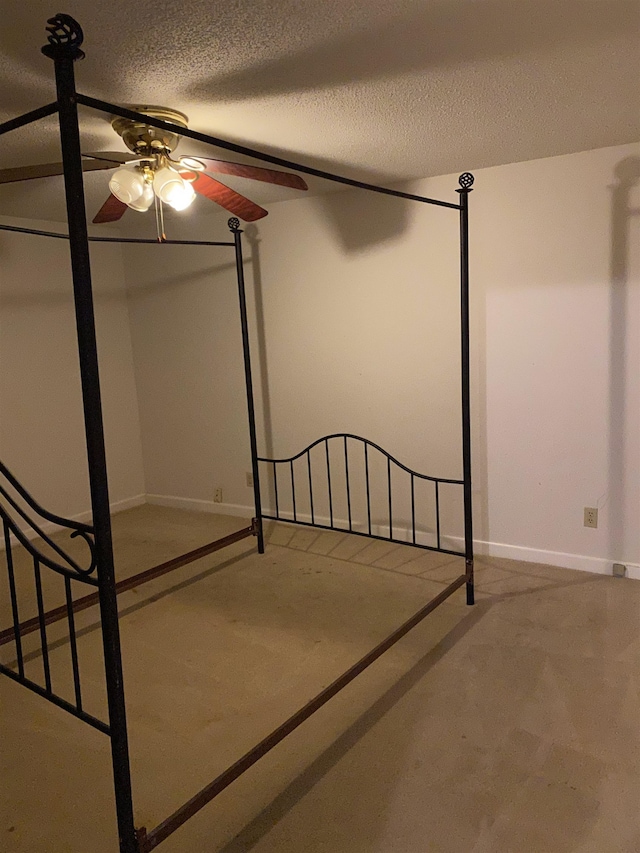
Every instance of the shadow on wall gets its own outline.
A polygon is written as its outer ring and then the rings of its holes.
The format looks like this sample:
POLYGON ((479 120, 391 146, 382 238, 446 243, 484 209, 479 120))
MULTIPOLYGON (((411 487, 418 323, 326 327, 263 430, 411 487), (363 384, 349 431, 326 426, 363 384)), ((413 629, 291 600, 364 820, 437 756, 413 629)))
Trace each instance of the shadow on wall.
MULTIPOLYGON (((423 203, 349 186, 336 181, 304 175, 313 194, 313 200, 327 219, 341 246, 347 252, 355 252, 401 236, 408 225, 412 207, 423 203)), ((298 152, 261 144, 259 149, 264 153, 284 158, 332 174, 380 187, 413 194, 421 194, 412 181, 400 180, 380 171, 363 168, 354 164, 316 156, 303 155, 298 152)), ((441 199, 457 205, 456 183, 447 199, 441 199)))
POLYGON ((264 449, 265 454, 270 457, 274 456, 273 433, 269 380, 268 359, 266 343, 263 288, 261 262, 260 255, 260 238, 258 228, 252 224, 248 224, 244 230, 244 236, 251 249, 250 261, 253 277, 253 288, 255 308, 255 325, 257 341, 258 365, 259 374, 258 385, 262 406, 257 406, 257 413, 262 412, 264 449))
POLYGON ((630 207, 630 196, 633 189, 640 181, 640 157, 632 156, 621 160, 614 169, 615 182, 611 187, 610 320, 609 353, 609 552, 612 558, 622 560, 635 559, 635 555, 631 553, 630 531, 625 530, 624 508, 630 473, 625 462, 628 450, 626 389, 628 382, 627 354, 630 238, 632 218, 640 216, 640 208, 634 209, 630 207))
MULTIPOLYGON (((365 190, 348 191, 323 195, 316 200, 345 252, 356 253, 402 236, 409 224, 411 207, 423 203, 380 194, 365 190)), ((405 184, 396 188, 403 192, 417 193, 411 186, 405 184)))
MULTIPOLYGON (((487 317, 487 291, 481 281, 480 271, 485 265, 485 254, 495 251, 494 246, 489 240, 483 240, 479 246, 477 242, 472 242, 470 248, 471 261, 469 294, 470 304, 470 335, 471 361, 470 365, 471 399, 472 493, 474 536, 475 541, 491 542, 491 522, 489 510, 489 488, 488 416, 487 317)), ((470 204, 471 240, 475 231, 480 231, 474 209, 474 199, 471 195, 470 204)))
POLYGON ((136 281, 135 285, 130 290, 130 298, 135 298, 141 295, 192 285, 207 277, 212 277, 236 270, 236 262, 234 260, 227 263, 217 264, 196 269, 190 269, 185 272, 156 278, 150 281, 142 282, 136 281))

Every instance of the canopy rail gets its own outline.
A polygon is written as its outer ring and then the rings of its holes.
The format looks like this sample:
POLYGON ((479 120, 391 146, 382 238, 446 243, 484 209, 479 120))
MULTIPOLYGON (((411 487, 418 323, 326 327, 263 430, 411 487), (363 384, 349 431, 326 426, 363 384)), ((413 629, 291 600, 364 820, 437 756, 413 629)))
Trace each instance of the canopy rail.
POLYGON ((289 169, 348 186, 395 197, 452 209, 460 210, 461 205, 372 184, 332 173, 282 158, 248 147, 178 125, 114 104, 81 94, 77 92, 77 103, 116 116, 136 121, 217 147, 289 169))

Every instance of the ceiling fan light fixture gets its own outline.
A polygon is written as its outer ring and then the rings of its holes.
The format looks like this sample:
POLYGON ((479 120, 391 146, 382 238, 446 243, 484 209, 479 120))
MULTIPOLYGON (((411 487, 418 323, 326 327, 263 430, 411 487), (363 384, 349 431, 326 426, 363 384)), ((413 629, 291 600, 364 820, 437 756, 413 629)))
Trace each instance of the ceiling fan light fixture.
POLYGON ((153 188, 157 196, 166 204, 172 204, 172 199, 179 196, 182 191, 183 184, 183 180, 177 171, 165 165, 155 171, 153 182, 153 188))
POLYGON ((187 181, 182 180, 182 186, 179 190, 176 188, 172 190, 170 199, 167 203, 174 209, 178 211, 184 210, 191 205, 195 198, 196 194, 191 183, 187 181))
POLYGON ((145 180, 142 194, 136 201, 128 203, 129 208, 141 212, 145 212, 152 206, 154 199, 154 192, 152 184, 145 180))
POLYGON ((136 167, 124 166, 116 171, 111 178, 109 182, 109 189, 114 196, 124 203, 130 206, 141 198, 145 191, 146 182, 142 173, 136 167))
POLYGON ((191 171, 199 172, 206 170, 206 164, 196 158, 187 156, 181 156, 178 161, 181 166, 191 171))
MULTIPOLYGON (((301 190, 308 188, 304 180, 298 175, 243 163, 236 163, 203 156, 179 156, 176 160, 172 155, 189 124, 187 116, 169 108, 149 105, 129 105, 127 109, 139 115, 134 119, 112 116, 112 126, 133 156, 121 151, 108 151, 84 155, 95 160, 85 168, 91 169, 118 168, 110 183, 111 194, 93 219, 93 223, 114 222, 120 219, 128 207, 141 212, 146 211, 156 203, 156 217, 161 234, 163 204, 181 212, 191 205, 197 193, 245 221, 254 221, 267 215, 267 211, 232 188, 210 176, 209 172, 251 179, 301 190), (146 124, 146 117, 154 120, 154 125, 146 124)), ((24 177, 0 179, 0 183, 37 177, 41 172, 24 177)), ((64 174, 63 164, 51 164, 57 166, 52 173, 46 168, 46 174, 64 174)))

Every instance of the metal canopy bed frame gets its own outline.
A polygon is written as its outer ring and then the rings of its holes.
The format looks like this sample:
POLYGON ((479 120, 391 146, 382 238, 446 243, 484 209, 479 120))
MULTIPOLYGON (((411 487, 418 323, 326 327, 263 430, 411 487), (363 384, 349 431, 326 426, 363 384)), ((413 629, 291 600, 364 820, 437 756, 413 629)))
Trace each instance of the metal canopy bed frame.
POLYGON ((474 178, 467 172, 459 177, 459 205, 360 182, 269 155, 80 94, 75 89, 74 61, 81 58, 82 29, 70 16, 59 15, 49 20, 48 44, 41 50, 54 61, 57 95, 54 102, 0 125, 0 135, 58 112, 68 221, 68 235, 4 225, 0 229, 69 240, 92 510, 91 525, 63 518, 42 508, 5 466, 0 463, 0 516, 2 520, 12 626, 0 631, 0 645, 13 644, 16 658, 11 666, 0 663, 0 672, 102 732, 110 737, 120 853, 145 853, 151 851, 362 672, 458 589, 465 585, 467 604, 474 604, 469 371, 469 305, 468 198, 474 178), (233 241, 159 240, 163 244, 227 246, 235 250, 256 515, 248 527, 119 582, 115 577, 89 253, 89 241, 152 243, 156 240, 89 236, 86 220, 77 104, 114 115, 137 120, 224 149, 349 186, 458 211, 460 226, 461 362, 462 441, 463 478, 459 480, 432 478, 407 468, 380 447, 358 436, 340 434, 323 437, 292 458, 274 459, 258 456, 240 224, 235 217, 228 221, 233 241), (395 631, 153 830, 135 828, 117 604, 117 595, 250 536, 256 537, 259 554, 264 552, 263 519, 267 518, 341 531, 465 557, 465 571, 395 631), (105 666, 108 715, 106 722, 87 712, 84 706, 74 617, 77 612, 98 604, 105 666), (52 684, 47 625, 66 619, 73 678, 73 701, 56 693, 52 684), (439 496, 443 484, 462 488, 464 512, 464 549, 442 547, 439 496), (38 616, 21 622, 13 550, 16 543, 27 550, 32 559, 38 616), (435 491, 435 544, 418 543, 416 520, 416 482, 432 483, 435 491), (372 523, 372 495, 370 458, 375 452, 385 461, 388 491, 388 523, 384 529, 372 523), (411 526, 404 536, 394 526, 392 472, 401 471, 410 481, 411 526), (88 545, 88 559, 81 565, 41 528, 42 521, 53 523, 88 545), (26 675, 22 637, 38 631, 43 668, 43 684, 26 675), (65 604, 52 610, 45 610, 41 573, 43 567, 63 577, 65 604), (329 518, 319 516, 320 497, 317 476, 312 476, 312 454, 317 468, 318 452, 326 463, 323 504, 329 508, 329 518), (339 489, 346 485, 347 520, 338 518, 335 466, 338 457, 345 461, 339 489), (357 484, 365 488, 366 523, 359 528, 351 513, 357 484), (272 509, 263 513, 260 474, 264 469, 271 478, 269 492, 272 509), (352 473, 354 446, 363 451, 364 473, 358 479, 352 473), (93 588, 89 594, 76 598, 73 593, 79 583, 93 588), (288 508, 283 508, 283 472, 287 484, 288 508), (307 482, 300 486, 300 466, 307 471, 307 482), (310 512, 301 512, 301 489, 310 512), (49 548, 42 548, 32 537, 40 537, 49 548))

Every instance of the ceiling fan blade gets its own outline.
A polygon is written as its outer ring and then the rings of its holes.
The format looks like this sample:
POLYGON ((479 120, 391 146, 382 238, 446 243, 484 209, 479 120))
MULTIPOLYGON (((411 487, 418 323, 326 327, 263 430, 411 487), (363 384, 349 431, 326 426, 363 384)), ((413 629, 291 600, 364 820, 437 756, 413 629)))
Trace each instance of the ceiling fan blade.
POLYGON ((91 152, 87 153, 83 152, 83 156, 94 158, 98 160, 109 161, 115 164, 123 164, 137 159, 135 155, 131 152, 113 151, 106 152, 99 152, 95 153, 91 152))
POLYGON ((240 194, 202 172, 194 173, 197 177, 191 182, 195 191, 216 203, 245 221, 255 221, 267 215, 267 211, 240 194))
MULTIPOLYGON (((42 164, 31 166, 19 167, 4 169, 0 170, 0 184, 23 181, 61 175, 63 174, 63 163, 52 163, 50 164, 42 164)), ((86 160, 82 162, 83 171, 89 171, 110 169, 114 168, 115 163, 107 161, 94 159, 95 160, 86 160)))
POLYGON ((127 205, 118 199, 112 194, 111 194, 102 206, 92 221, 95 224, 118 221, 127 209, 127 205))
POLYGON ((308 190, 306 182, 298 175, 246 164, 237 163, 206 157, 202 157, 198 155, 194 159, 200 160, 207 164, 207 171, 243 177, 302 190, 308 190))

